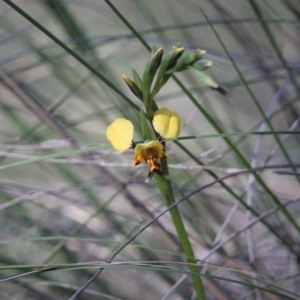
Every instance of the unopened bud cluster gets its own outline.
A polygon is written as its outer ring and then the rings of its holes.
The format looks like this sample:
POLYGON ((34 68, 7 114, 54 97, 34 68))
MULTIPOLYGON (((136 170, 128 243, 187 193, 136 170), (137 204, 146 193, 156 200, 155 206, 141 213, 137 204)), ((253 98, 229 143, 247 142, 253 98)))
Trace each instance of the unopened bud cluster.
POLYGON ((198 77, 203 83, 211 88, 216 90, 223 94, 226 94, 225 89, 220 86, 212 79, 207 75, 202 72, 212 66, 212 62, 203 59, 203 56, 207 51, 198 49, 193 51, 186 51, 182 46, 178 45, 173 47, 172 50, 164 55, 164 49, 162 48, 156 49, 154 46, 151 52, 142 77, 141 79, 135 70, 133 70, 133 79, 123 75, 123 78, 133 94, 138 98, 144 102, 146 111, 150 108, 152 100, 155 96, 166 83, 174 73, 184 71, 190 68, 193 69, 198 77))

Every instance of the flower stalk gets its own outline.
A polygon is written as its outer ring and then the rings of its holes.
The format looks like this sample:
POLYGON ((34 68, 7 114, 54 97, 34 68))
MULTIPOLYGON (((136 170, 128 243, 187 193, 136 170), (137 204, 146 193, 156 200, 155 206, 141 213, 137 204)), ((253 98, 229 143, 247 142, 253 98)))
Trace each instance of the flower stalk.
MULTIPOLYGON (((192 275, 191 275, 194 287, 198 300, 206 300, 205 296, 203 284, 200 276, 194 274, 199 273, 199 269, 197 265, 193 250, 191 245, 179 210, 177 206, 170 209, 170 214, 174 225, 184 253, 186 257, 186 260, 189 264, 189 270, 191 271, 192 275)), ((161 194, 166 204, 169 208, 175 201, 172 185, 169 177, 162 176, 158 173, 154 173, 154 178, 157 184, 161 194)), ((157 130, 157 125, 155 125, 155 120, 160 126, 162 117, 169 116, 169 122, 164 120, 163 124, 169 123, 167 124, 172 126, 165 126, 165 134, 169 133, 168 128, 172 129, 174 135, 178 135, 179 132, 174 133, 174 128, 178 130, 178 126, 176 126, 175 121, 171 122, 170 121, 174 112, 169 110, 161 109, 156 112, 161 112, 165 114, 154 115, 153 125, 157 130)), ((152 138, 149 130, 143 109, 141 112, 141 125, 143 129, 143 138, 147 140, 152 138), (144 128, 148 128, 147 130, 144 128)), ((164 174, 168 174, 168 167, 167 162, 165 157, 161 157, 161 169, 164 174)), ((168 135, 172 137, 172 134, 168 135)))
MULTIPOLYGON (((133 137, 133 125, 129 120, 121 118, 115 120, 107 129, 107 137, 114 149, 121 152, 129 148, 134 148, 133 167, 145 162, 147 164, 149 171, 146 182, 148 182, 154 177, 160 192, 168 208, 175 203, 174 193, 168 170, 167 155, 165 148, 164 138, 177 138, 180 132, 180 119, 177 113, 168 108, 158 108, 154 98, 175 72, 181 72, 189 69, 193 69, 198 77, 204 84, 212 89, 216 90, 222 94, 226 94, 226 90, 220 86, 212 79, 207 75, 202 72, 212 66, 212 62, 201 59, 206 52, 199 49, 185 53, 185 49, 178 44, 169 52, 163 56, 164 51, 162 47, 157 50, 154 46, 151 52, 147 63, 143 73, 142 79, 134 69, 133 72, 133 79, 123 75, 123 79, 133 94, 143 102, 145 108, 140 110, 140 116, 141 126, 144 143, 135 143, 132 141, 133 137), (153 141, 153 135, 157 137, 153 141)), ((170 214, 187 261, 189 264, 189 268, 194 287, 198 300, 206 300, 205 295, 204 288, 191 244, 188 237, 179 209, 176 205, 170 209, 170 214)))
MULTIPOLYGON (((169 68, 167 62, 163 72, 159 71, 157 78, 157 83, 155 84, 148 103, 144 103, 147 115, 150 117, 154 128, 164 137, 179 136, 180 125, 176 117, 172 118, 174 112, 166 109, 157 110, 153 112, 152 108, 157 106, 153 97, 166 82, 169 78, 169 75, 165 75, 165 73, 173 64, 174 66, 183 52, 181 47, 178 51, 178 47, 172 50, 169 60, 169 68), (160 114, 154 115, 160 110, 160 114), (170 60, 174 61, 170 65, 170 60), (152 101, 154 105, 151 105, 152 101)), ((198 300, 206 300, 203 283, 200 276, 196 275, 199 271, 191 244, 190 243, 180 212, 177 206, 170 209, 170 214, 185 255, 192 275, 191 275, 194 287, 198 300)), ((161 194, 167 206, 170 207, 175 201, 171 180, 159 174, 154 174, 154 178, 157 184, 161 194)), ((168 166, 165 156, 161 160, 161 169, 164 174, 168 174, 168 166)), ((142 128, 148 127, 146 120, 146 118, 141 118, 142 128)), ((149 136, 145 136, 144 139, 151 139, 151 136, 149 132, 149 136)))
MULTIPOLYGON (((183 221, 181 217, 180 212, 177 206, 170 209, 170 214, 177 233, 179 239, 183 249, 183 251, 186 257, 186 260, 189 264, 189 269, 192 274, 191 276, 196 294, 198 300, 204 300, 206 299, 204 291, 204 287, 200 276, 195 274, 199 273, 199 268, 196 264, 196 261, 192 247, 189 241, 188 237, 183 221)), ((168 207, 172 205, 175 202, 174 197, 171 181, 164 178, 156 174, 155 173, 154 178, 157 184, 161 194, 163 197, 168 207)), ((164 167, 168 164, 162 164, 162 168, 163 172, 167 172, 167 168, 164 167)))

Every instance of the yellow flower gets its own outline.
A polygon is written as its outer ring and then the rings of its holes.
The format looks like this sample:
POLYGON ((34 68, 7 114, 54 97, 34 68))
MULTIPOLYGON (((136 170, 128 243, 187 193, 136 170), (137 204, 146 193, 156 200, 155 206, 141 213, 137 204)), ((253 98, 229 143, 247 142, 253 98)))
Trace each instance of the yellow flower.
POLYGON ((163 145, 157 140, 152 140, 152 141, 145 143, 137 144, 135 148, 134 154, 133 167, 134 167, 143 162, 145 160, 147 164, 150 172, 151 172, 155 169, 159 169, 160 171, 160 164, 158 160, 158 158, 167 158, 166 154, 163 150, 163 145))
MULTIPOLYGON (((161 169, 159 158, 168 158, 163 148, 161 141, 163 139, 148 141, 143 143, 135 144, 132 140, 134 131, 133 124, 128 120, 124 118, 118 118, 113 123, 108 126, 106 133, 107 138, 116 151, 122 152, 129 148, 134 148, 133 167, 134 167, 145 161, 148 165, 149 173, 146 181, 150 180, 154 173, 156 173, 162 176, 167 176, 161 169)), ((174 138, 178 136, 180 131, 180 119, 177 113, 167 108, 163 108, 158 110, 154 113, 153 124, 154 129, 161 137, 174 138)))

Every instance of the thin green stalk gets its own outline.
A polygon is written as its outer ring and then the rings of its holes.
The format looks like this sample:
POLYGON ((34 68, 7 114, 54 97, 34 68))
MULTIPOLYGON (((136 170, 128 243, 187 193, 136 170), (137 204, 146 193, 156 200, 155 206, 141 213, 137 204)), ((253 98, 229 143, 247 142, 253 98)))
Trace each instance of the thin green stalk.
MULTIPOLYGON (((184 253, 189 266, 194 287, 198 300, 206 300, 205 296, 203 284, 200 276, 199 275, 199 267, 195 265, 196 261, 193 250, 189 241, 189 239, 182 220, 178 207, 174 206, 170 211, 171 217, 173 222, 184 253)), ((173 190, 170 180, 159 174, 154 173, 154 178, 157 184, 161 194, 166 202, 166 206, 168 207, 172 206, 175 202, 173 190)), ((143 138, 151 140, 151 134, 147 123, 145 114, 142 109, 140 112, 140 117, 143 135, 143 138)), ((168 166, 165 158, 161 159, 162 171, 166 174, 168 174, 168 166)), ((157 108, 157 106, 153 98, 152 100, 153 107, 157 108)), ((150 113, 147 110, 148 118, 150 113)), ((147 105, 146 108, 150 109, 147 105)))
POLYGON ((92 146, 94 147, 90 147, 82 149, 71 150, 65 151, 58 153, 51 154, 33 158, 25 160, 19 161, 1 166, 0 167, 0 171, 7 169, 21 166, 32 163, 40 162, 49 159, 57 158, 67 156, 78 154, 80 154, 88 152, 103 149, 107 149, 111 147, 107 146, 92 146))
POLYGON ((30 22, 40 30, 51 39, 63 49, 67 52, 83 65, 94 74, 101 80, 109 87, 122 97, 130 106, 137 110, 138 110, 138 106, 135 104, 124 94, 115 86, 115 84, 110 81, 92 66, 80 55, 78 54, 70 48, 53 34, 43 26, 10 0, 3 0, 4 2, 10 6, 26 19, 30 22))
POLYGON ((288 66, 283 56, 271 30, 268 24, 264 19, 262 15, 262 13, 258 5, 253 0, 249 0, 249 3, 258 19, 261 22, 258 22, 262 27, 269 41, 277 55, 281 63, 285 69, 288 74, 288 75, 292 82, 295 89, 296 94, 299 94, 300 90, 300 87, 295 77, 295 75, 293 71, 288 66))
MULTIPOLYGON (((204 11, 200 8, 202 12, 214 33, 216 37, 220 43, 223 49, 232 63, 239 77, 243 83, 249 95, 257 107, 263 118, 266 123, 272 131, 274 131, 273 127, 270 122, 270 121, 265 115, 263 110, 259 103, 254 94, 248 85, 245 79, 228 50, 217 32, 207 16, 204 11)), ((294 227, 300 234, 300 227, 297 221, 293 217, 291 213, 284 207, 278 198, 265 183, 261 177, 258 174, 254 173, 254 176, 256 180, 269 195, 273 201, 280 209, 282 213, 294 227)), ((238 157, 245 167, 252 168, 248 162, 242 154, 235 147, 233 143, 229 139, 225 138, 224 139, 238 157)), ((276 141, 285 157, 290 164, 293 171, 297 171, 296 170, 291 159, 282 144, 277 135, 273 135, 276 141)), ((222 131, 218 124, 216 124, 215 128, 220 132, 222 131)), ((214 124, 211 122, 212 126, 214 124)))
MULTIPOLYGON (((261 220, 261 221, 266 227, 271 232, 282 242, 284 246, 286 246, 288 250, 292 252, 300 260, 299 251, 296 250, 298 249, 294 249, 290 241, 280 235, 279 232, 270 225, 265 220, 261 220)), ((248 206, 246 202, 227 185, 222 181, 220 181, 220 185, 232 196, 242 204, 247 210, 251 211, 251 212, 254 216, 259 217, 260 214, 254 209, 252 207, 248 206)), ((194 155, 185 147, 179 142, 176 142, 176 145, 182 150, 192 159, 199 165, 203 165, 199 159, 194 155)), ((219 178, 212 170, 206 169, 205 171, 210 175, 216 180, 219 180, 220 176, 219 178)))
MULTIPOLYGON (((194 274, 199 274, 199 270, 198 266, 194 265, 196 261, 193 250, 189 241, 187 233, 178 208, 179 207, 175 206, 170 210, 170 214, 183 249, 186 259, 189 264, 189 268, 192 274, 191 276, 197 297, 198 300, 204 300, 206 299, 204 291, 204 287, 200 276, 194 274)), ((171 181, 167 180, 163 177, 155 173, 154 177, 161 193, 166 202, 166 204, 168 207, 175 203, 175 201, 171 181)), ((163 171, 167 173, 166 166, 167 168, 167 163, 163 164, 163 171)))
MULTIPOLYGON (((205 300, 204 287, 201 278, 198 274, 199 274, 199 267, 195 265, 196 261, 193 250, 191 245, 180 214, 178 207, 174 205, 174 207, 170 209, 170 214, 173 222, 184 253, 189 266, 194 287, 198 300, 205 300)), ((175 203, 174 195, 172 186, 171 181, 160 175, 154 172, 154 178, 157 184, 161 194, 166 202, 166 206, 169 207, 175 203)), ((143 138, 151 140, 151 134, 148 127, 145 115, 142 109, 140 115, 141 119, 141 123, 143 134, 143 138)), ((168 174, 168 167, 166 159, 161 159, 162 171, 166 174, 168 174)), ((157 108, 156 102, 152 98, 153 107, 157 108)), ((147 111, 148 117, 150 113, 147 111)), ((146 109, 150 107, 146 107, 146 109)))

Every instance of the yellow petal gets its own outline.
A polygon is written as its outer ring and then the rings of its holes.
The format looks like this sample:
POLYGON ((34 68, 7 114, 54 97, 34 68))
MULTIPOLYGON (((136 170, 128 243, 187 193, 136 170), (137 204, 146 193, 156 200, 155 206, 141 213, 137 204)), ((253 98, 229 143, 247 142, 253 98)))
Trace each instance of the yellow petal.
POLYGON ((154 113, 153 121, 152 121, 155 131, 165 138, 174 138, 178 136, 180 132, 181 122, 180 123, 180 118, 176 112, 167 108, 161 108, 154 113))
POLYGON ((117 118, 112 124, 108 126, 106 133, 106 136, 109 141, 112 145, 115 150, 120 152, 124 151, 130 147, 133 137, 134 128, 132 123, 128 120, 123 118, 117 118))

